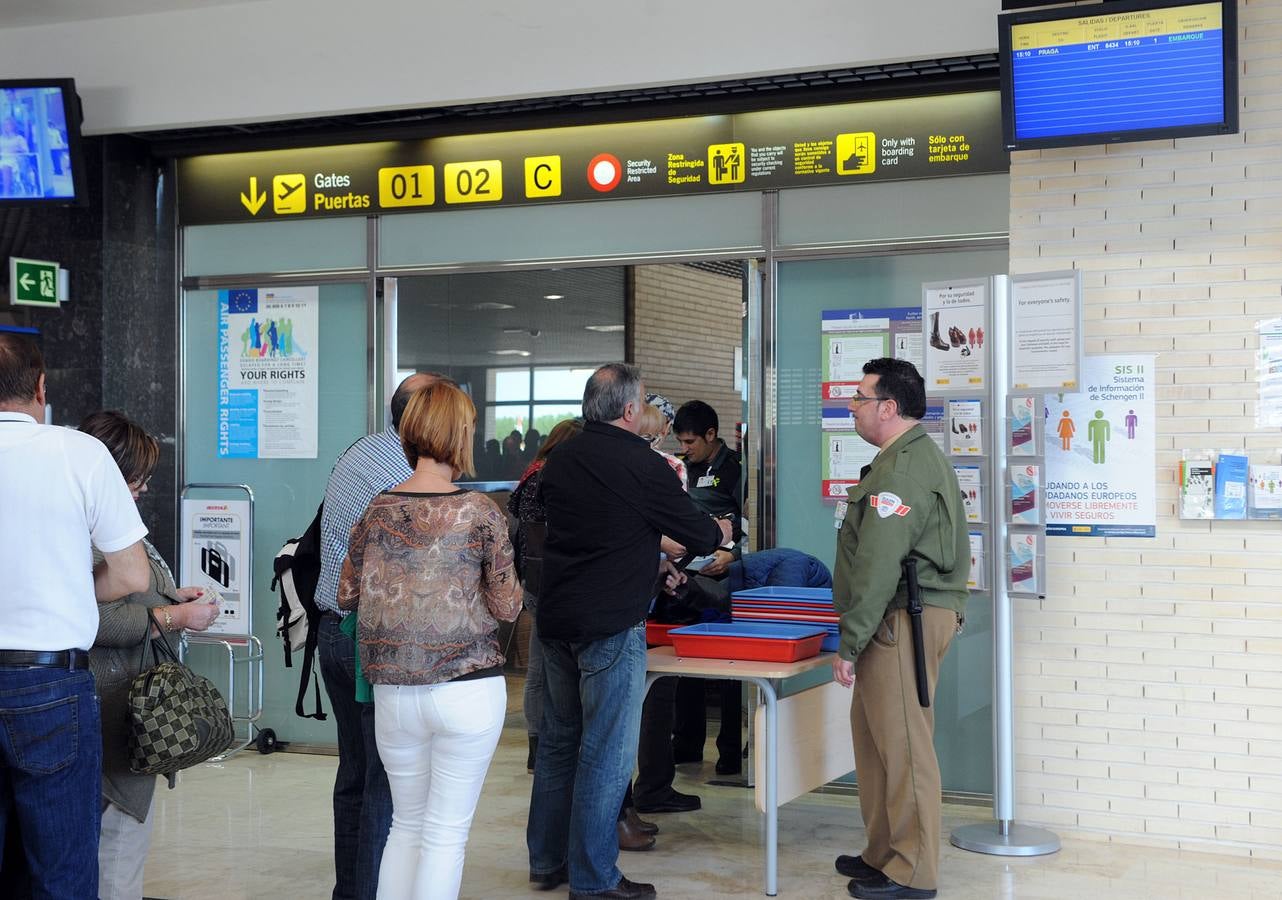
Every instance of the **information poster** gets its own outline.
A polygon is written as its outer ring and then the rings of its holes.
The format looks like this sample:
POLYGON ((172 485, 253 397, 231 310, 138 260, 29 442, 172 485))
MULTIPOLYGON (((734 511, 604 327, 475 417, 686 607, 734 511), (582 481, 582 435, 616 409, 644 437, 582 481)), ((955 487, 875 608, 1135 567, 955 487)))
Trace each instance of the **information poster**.
POLYGON ((981 392, 988 387, 987 358, 990 348, 986 331, 988 319, 988 279, 979 279, 966 282, 923 284, 923 332, 926 388, 928 393, 947 391, 981 392))
POLYGON ((1084 392, 1047 394, 1045 400, 1046 531, 1047 535, 1154 537, 1156 530, 1156 465, 1154 359, 1152 355, 1125 355, 1086 356, 1083 369, 1084 392))
POLYGON ((1015 276, 1010 279, 1010 381, 1012 390, 1076 391, 1079 387, 1082 349, 1081 283, 1079 271, 1033 276, 1015 276))
POLYGON ((180 585, 202 588, 219 596, 220 614, 205 634, 247 635, 251 628, 244 594, 251 576, 247 566, 246 548, 251 537, 247 532, 250 519, 250 505, 248 500, 204 500, 184 499, 182 503, 182 523, 180 585))
POLYGON ((888 355, 888 330, 844 333, 824 333, 822 339, 824 356, 822 378, 823 383, 838 382, 859 382, 863 375, 863 365, 870 360, 888 355))
POLYGON ((313 458, 317 457, 319 289, 313 286, 225 290, 219 291, 217 449, 219 458, 313 458))
POLYGON ((1260 322, 1257 326, 1259 337, 1258 364, 1257 370, 1258 392, 1256 419, 1256 428, 1273 428, 1282 427, 1282 317, 1260 322))
POLYGON ((848 488, 859 484, 862 467, 871 463, 877 452, 877 448, 866 441, 857 434, 852 432, 829 432, 824 434, 821 444, 823 455, 821 461, 822 499, 844 499, 848 488))

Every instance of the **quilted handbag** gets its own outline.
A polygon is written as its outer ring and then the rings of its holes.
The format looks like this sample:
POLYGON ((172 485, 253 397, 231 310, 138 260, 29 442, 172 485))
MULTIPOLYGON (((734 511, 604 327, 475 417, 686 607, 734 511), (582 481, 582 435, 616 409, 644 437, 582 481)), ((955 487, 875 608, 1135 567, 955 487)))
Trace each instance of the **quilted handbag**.
MULTIPOLYGON (((136 774, 165 775, 204 762, 227 749, 233 741, 234 727, 226 702, 214 684, 206 678, 195 673, 179 661, 162 630, 156 626, 162 636, 151 641, 155 665, 140 672, 131 683, 128 699, 130 722, 130 769, 136 774)), ((142 657, 145 663, 147 641, 143 641, 142 657)), ((156 625, 154 616, 149 610, 149 619, 156 625)))

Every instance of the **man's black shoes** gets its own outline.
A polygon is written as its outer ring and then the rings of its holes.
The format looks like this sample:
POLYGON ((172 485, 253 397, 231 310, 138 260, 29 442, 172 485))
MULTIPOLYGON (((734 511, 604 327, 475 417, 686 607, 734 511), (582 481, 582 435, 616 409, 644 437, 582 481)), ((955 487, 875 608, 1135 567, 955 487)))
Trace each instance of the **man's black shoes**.
POLYGON ((568 882, 568 871, 567 866, 564 865, 550 873, 530 873, 529 880, 537 891, 550 891, 568 882))
POLYGON ((625 877, 621 877, 619 883, 611 890, 601 893, 577 893, 573 891, 568 892, 570 900, 596 900, 596 898, 605 898, 605 900, 640 900, 656 897, 656 890, 653 884, 631 882, 625 877))
POLYGON ((859 881, 875 880, 885 878, 882 872, 864 861, 861 856, 840 855, 836 858, 835 863, 836 872, 844 876, 859 881))
POLYGON ((636 798, 635 807, 638 812, 644 814, 686 812, 701 809, 701 800, 697 795, 684 794, 674 790, 670 790, 665 794, 655 801, 643 802, 640 796, 636 798))
POLYGON ((936 897, 937 891, 933 889, 925 889, 913 888, 899 884, 878 872, 878 878, 869 880, 854 879, 848 885, 848 893, 859 900, 931 900, 936 897))

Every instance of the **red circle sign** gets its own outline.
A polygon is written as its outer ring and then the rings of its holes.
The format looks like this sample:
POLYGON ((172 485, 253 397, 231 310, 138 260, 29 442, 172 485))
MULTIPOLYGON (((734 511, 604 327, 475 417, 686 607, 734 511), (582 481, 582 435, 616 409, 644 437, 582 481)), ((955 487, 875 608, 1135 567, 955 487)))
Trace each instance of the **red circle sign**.
POLYGON ((622 166, 619 159, 610 153, 602 153, 592 158, 587 167, 587 179, 590 186, 598 192, 610 192, 620 183, 622 175, 622 166))

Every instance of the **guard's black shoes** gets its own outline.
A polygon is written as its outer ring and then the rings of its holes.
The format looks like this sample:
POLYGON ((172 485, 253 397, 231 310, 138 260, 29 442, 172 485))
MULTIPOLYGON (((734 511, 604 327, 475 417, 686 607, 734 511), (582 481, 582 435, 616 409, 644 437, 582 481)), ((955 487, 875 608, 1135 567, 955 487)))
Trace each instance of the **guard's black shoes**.
POLYGON ((567 866, 564 865, 550 873, 530 873, 529 879, 536 890, 545 891, 553 890, 568 882, 568 871, 567 866))
POLYGON ((933 889, 918 889, 902 885, 888 878, 881 872, 878 879, 863 881, 855 878, 848 885, 848 893, 859 900, 931 900, 936 897, 937 891, 933 889))
POLYGON ((570 900, 595 900, 595 898, 605 898, 605 900, 643 900, 643 898, 651 898, 656 896, 656 891, 654 885, 646 883, 634 883, 622 876, 619 882, 612 890, 600 893, 580 893, 573 891, 568 892, 570 900))
POLYGON ((882 872, 864 861, 861 856, 840 855, 836 858, 835 863, 836 872, 844 876, 860 882, 885 878, 882 872))
POLYGON ((636 798, 635 807, 638 812, 644 814, 694 811, 701 808, 701 800, 697 795, 684 794, 674 790, 670 791, 656 800, 643 802, 641 798, 636 798))

